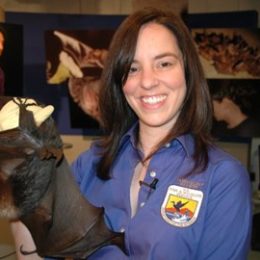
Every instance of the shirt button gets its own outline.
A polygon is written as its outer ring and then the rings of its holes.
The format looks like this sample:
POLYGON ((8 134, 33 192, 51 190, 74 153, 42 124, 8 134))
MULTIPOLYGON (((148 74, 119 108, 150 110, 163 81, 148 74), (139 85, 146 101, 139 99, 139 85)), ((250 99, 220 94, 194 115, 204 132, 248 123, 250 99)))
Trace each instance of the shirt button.
POLYGON ((123 229, 122 227, 120 230, 121 233, 124 233, 125 231, 124 227, 123 229))
POLYGON ((143 203, 140 203, 140 207, 143 207, 145 204, 145 202, 141 202, 143 203))
POLYGON ((156 178, 156 172, 155 171, 151 171, 150 173, 150 177, 154 178, 155 176, 156 178))
POLYGON ((169 148, 171 145, 171 143, 168 143, 164 145, 166 146, 164 147, 169 148))

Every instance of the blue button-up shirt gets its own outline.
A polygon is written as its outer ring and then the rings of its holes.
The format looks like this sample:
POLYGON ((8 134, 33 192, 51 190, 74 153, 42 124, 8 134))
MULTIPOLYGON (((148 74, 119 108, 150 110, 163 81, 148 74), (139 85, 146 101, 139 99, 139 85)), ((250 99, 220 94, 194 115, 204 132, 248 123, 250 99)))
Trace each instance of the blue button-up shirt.
POLYGON ((72 166, 73 172, 82 192, 91 203, 98 207, 105 207, 105 221, 109 228, 117 232, 125 232, 126 256, 117 246, 106 246, 95 252, 89 259, 124 260, 122 259, 145 260, 229 260, 233 259, 240 260, 247 259, 250 242, 251 212, 251 198, 250 183, 248 173, 238 160, 218 148, 214 147, 209 150, 209 165, 202 173, 187 175, 194 165, 192 157, 194 146, 194 141, 191 135, 180 136, 159 150, 152 158, 148 167, 144 182, 150 184, 156 177, 158 181, 154 190, 145 185, 141 186, 138 198, 138 207, 136 215, 131 218, 130 191, 132 177, 136 166, 140 160, 140 153, 135 145, 134 135, 134 129, 131 129, 122 139, 118 156, 112 168, 112 178, 107 181, 100 180, 96 175, 96 164, 99 159, 98 147, 94 143, 90 149, 79 156, 72 166))

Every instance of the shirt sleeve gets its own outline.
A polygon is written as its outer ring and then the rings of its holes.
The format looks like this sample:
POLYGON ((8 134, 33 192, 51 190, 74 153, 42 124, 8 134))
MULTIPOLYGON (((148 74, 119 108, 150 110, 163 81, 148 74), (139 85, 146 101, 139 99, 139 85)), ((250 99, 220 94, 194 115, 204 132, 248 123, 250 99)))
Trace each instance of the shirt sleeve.
POLYGON ((96 162, 98 158, 95 144, 92 144, 90 148, 78 156, 73 162, 71 166, 71 169, 74 177, 79 186, 81 185, 83 179, 85 179, 89 177, 89 173, 92 172, 93 168, 96 164, 96 162))
POLYGON ((205 219, 205 224, 200 245, 198 249, 198 255, 196 259, 205 260, 203 259, 218 260, 246 260, 250 249, 251 227, 252 218, 251 205, 251 189, 249 175, 245 169, 239 162, 230 160, 230 161, 221 162, 218 166, 215 167, 213 177, 211 181, 211 187, 209 191, 205 219))

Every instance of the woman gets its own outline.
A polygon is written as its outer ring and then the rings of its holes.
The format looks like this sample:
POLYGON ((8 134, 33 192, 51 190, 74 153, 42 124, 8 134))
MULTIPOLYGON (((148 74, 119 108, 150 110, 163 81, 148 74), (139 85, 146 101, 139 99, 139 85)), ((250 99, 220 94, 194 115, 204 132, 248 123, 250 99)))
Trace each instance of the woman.
POLYGON ((214 146, 211 141, 210 133, 212 113, 211 100, 201 66, 189 32, 177 16, 170 13, 152 9, 144 9, 129 16, 118 29, 112 41, 102 78, 102 91, 100 101, 101 117, 106 134, 101 141, 96 142, 73 163, 73 171, 81 190, 91 203, 105 208, 105 222, 111 230, 125 232, 126 255, 117 246, 106 246, 92 254, 89 259, 133 259, 140 260, 163 259, 246 259, 249 248, 251 215, 251 199, 249 178, 245 169, 237 160, 214 146))

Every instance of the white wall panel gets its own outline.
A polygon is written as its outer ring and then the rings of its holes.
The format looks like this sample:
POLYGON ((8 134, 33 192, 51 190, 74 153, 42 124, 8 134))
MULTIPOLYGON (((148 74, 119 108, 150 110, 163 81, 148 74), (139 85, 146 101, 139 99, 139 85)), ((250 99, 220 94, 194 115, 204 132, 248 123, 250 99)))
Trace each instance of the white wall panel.
POLYGON ((65 0, 0 0, 0 6, 4 8, 6 11, 21 12, 46 12, 50 13, 87 14, 119 14, 124 13, 126 14, 132 12, 132 0, 69 0, 71 1, 65 0))
POLYGON ((189 0, 188 7, 189 14, 190 13, 203 13, 207 12, 208 1, 206 0, 189 0))
POLYGON ((248 9, 258 9, 259 11, 260 7, 260 0, 238 0, 238 3, 239 9, 245 10, 248 9))
POLYGON ((41 12, 46 13, 44 12, 53 13, 79 13, 80 11, 80 1, 78 0, 69 1, 63 0, 0 0, 0 5, 5 11, 20 12, 41 12))
POLYGON ((206 11, 211 12, 220 12, 231 11, 238 10, 238 0, 216 0, 208 0, 208 10, 206 11))

